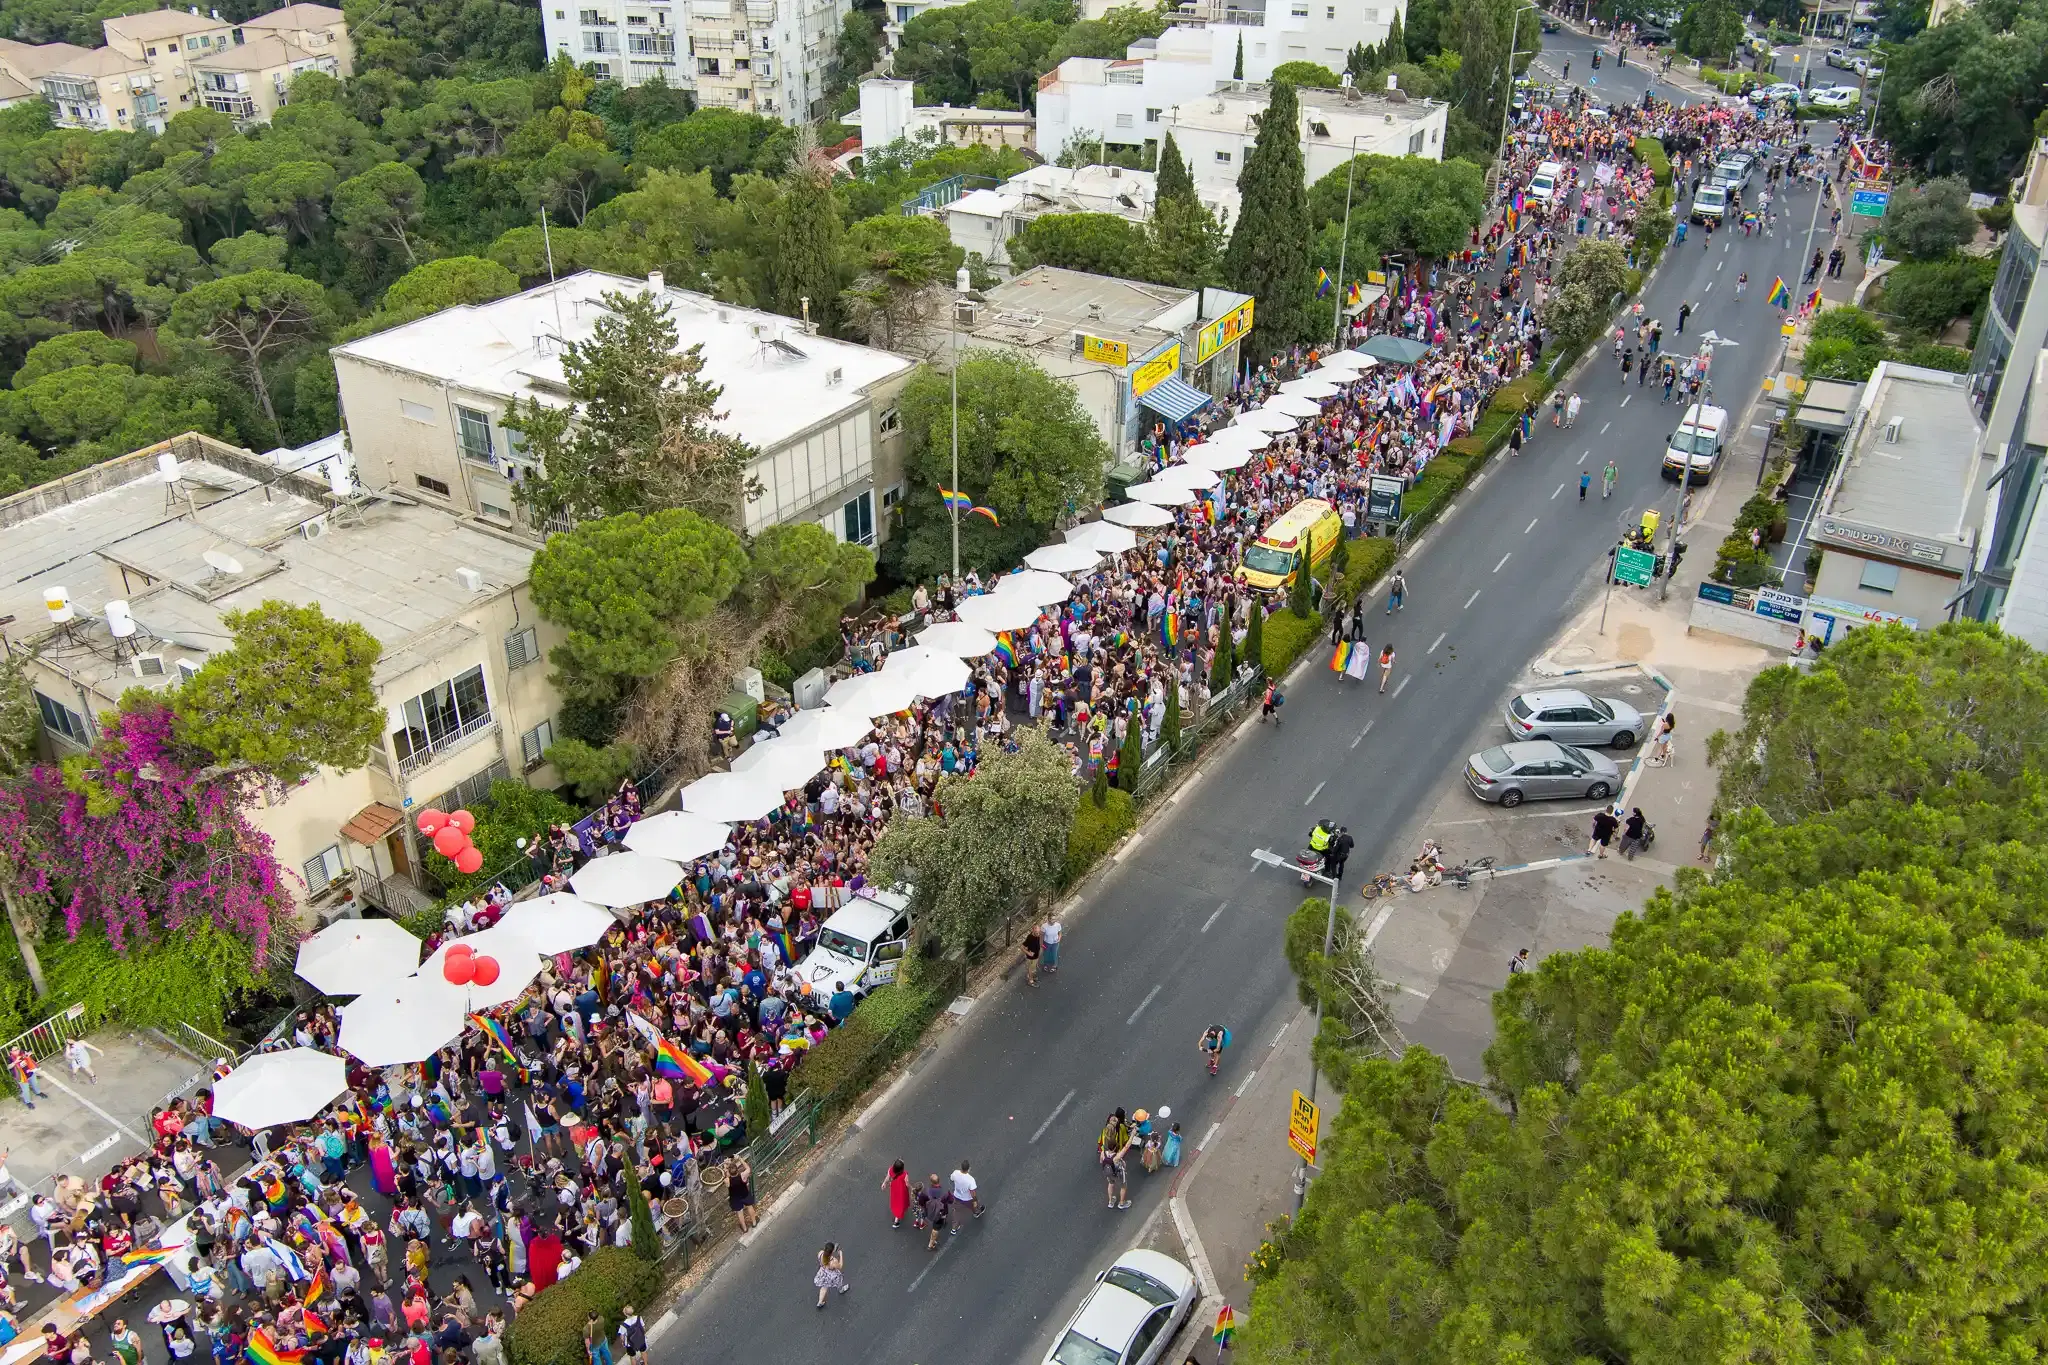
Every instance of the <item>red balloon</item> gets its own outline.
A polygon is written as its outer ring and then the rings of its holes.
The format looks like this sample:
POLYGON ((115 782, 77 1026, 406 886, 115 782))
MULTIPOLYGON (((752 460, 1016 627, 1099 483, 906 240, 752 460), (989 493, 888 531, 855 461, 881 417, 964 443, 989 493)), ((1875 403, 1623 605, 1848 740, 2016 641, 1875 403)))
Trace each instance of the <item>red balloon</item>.
POLYGON ((447 817, 448 823, 459 829, 466 835, 473 833, 476 822, 472 813, 465 809, 458 809, 447 817))
POLYGON ((444 979, 451 984, 459 986, 469 984, 473 978, 475 970, 475 958, 468 956, 457 957, 452 955, 444 959, 443 971, 444 979))
POLYGON ((454 860, 457 870, 464 875, 474 874, 480 870, 483 864, 483 854, 473 845, 468 845, 457 854, 454 860))
POLYGON ((462 831, 452 826, 443 826, 433 837, 433 845, 436 851, 446 857, 453 859, 470 846, 468 836, 462 831))
POLYGON ((462 958, 466 960, 473 959, 476 955, 476 951, 473 946, 465 943, 457 943, 450 945, 445 955, 446 959, 462 958))
POLYGON ((448 823, 448 817, 436 808, 429 808, 422 811, 417 817, 416 824, 421 834, 431 838, 448 823))
POLYGON ((473 959, 473 980, 476 985, 488 987, 497 981, 501 973, 500 965, 495 958, 485 955, 480 955, 473 959))

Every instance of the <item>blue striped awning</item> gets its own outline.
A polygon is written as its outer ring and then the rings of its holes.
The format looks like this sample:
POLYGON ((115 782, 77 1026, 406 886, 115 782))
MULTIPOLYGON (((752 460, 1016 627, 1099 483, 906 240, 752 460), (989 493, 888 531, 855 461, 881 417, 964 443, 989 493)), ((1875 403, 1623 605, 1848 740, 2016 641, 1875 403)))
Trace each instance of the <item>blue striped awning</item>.
POLYGON ((1211 397, 1176 377, 1170 376, 1139 397, 1141 404, 1171 421, 1178 422, 1186 420, 1212 401, 1211 397))

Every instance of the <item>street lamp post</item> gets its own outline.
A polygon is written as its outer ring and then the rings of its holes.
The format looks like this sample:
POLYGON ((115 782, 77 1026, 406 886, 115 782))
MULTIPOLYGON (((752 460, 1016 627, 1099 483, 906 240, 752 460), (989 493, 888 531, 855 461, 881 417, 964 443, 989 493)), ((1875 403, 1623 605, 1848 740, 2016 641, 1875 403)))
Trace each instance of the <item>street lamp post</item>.
POLYGON ((959 546, 960 512, 957 496, 960 490, 958 419, 958 372, 959 362, 958 328, 963 298, 971 291, 971 273, 965 265, 957 271, 955 282, 956 295, 950 304, 949 335, 951 422, 951 491, 955 496, 948 499, 951 524, 951 568, 954 591, 957 595, 960 573, 960 550, 959 546))
POLYGON ((1336 296, 1333 306, 1333 345, 1342 341, 1342 310, 1344 298, 1344 278, 1348 253, 1348 233, 1358 152, 1357 145, 1362 135, 1355 135, 1351 140, 1350 155, 1347 161, 1347 186, 1345 207, 1340 244, 1340 256, 1338 277, 1333 291, 1336 296))
MULTIPOLYGON (((1328 910, 1322 953, 1327 960, 1333 948, 1339 879, 1316 872, 1301 871, 1289 860, 1264 848, 1253 850, 1253 858, 1262 865, 1289 871, 1324 885, 1328 890, 1328 910)), ((1304 1159, 1297 1174, 1294 1211, 1299 1213, 1305 1199, 1309 1166, 1304 1159)), ((1322 994, 1318 992, 1315 1016, 1315 1031, 1311 1038, 1319 1037, 1324 1008, 1322 994)), ((1313 1104, 1317 1094, 1318 1071, 1313 1062, 1309 1079, 1308 1100, 1313 1104)))
POLYGON ((1502 125, 1500 140, 1501 153, 1504 162, 1508 124, 1512 109, 1515 58, 1521 54, 1517 49, 1519 18, 1522 13, 1534 11, 1534 4, 1522 3, 1515 7, 1511 24, 1510 43, 1504 78, 1502 125))

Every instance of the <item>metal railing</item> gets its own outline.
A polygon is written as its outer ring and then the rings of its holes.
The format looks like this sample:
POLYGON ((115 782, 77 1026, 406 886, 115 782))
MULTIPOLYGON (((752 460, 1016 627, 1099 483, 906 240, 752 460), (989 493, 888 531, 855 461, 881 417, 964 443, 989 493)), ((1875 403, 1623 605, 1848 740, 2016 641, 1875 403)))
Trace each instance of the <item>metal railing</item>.
POLYGON ((1240 666, 1237 677, 1223 692, 1213 695, 1200 715, 1183 724, 1179 746, 1169 748, 1162 740, 1146 753, 1133 794, 1140 806, 1154 797, 1167 782, 1172 771, 1195 760, 1203 747, 1220 733, 1259 697, 1265 681, 1263 668, 1254 663, 1240 666))
POLYGON ((87 1031, 85 1004, 77 1003, 47 1018, 0 1046, 0 1050, 10 1053, 18 1047, 39 1060, 57 1055, 72 1038, 81 1036, 87 1031))
POLYGON ((448 754, 467 746, 478 737, 496 726, 495 715, 487 713, 463 723, 458 729, 431 740, 424 748, 417 748, 399 761, 400 774, 408 777, 448 754))

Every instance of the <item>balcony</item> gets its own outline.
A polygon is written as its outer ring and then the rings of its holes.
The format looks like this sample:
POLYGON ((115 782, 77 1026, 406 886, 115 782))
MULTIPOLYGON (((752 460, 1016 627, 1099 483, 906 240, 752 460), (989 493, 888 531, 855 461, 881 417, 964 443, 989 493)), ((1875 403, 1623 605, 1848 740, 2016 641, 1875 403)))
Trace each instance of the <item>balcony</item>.
POLYGON ((448 755, 472 745, 482 736, 496 732, 495 716, 487 712, 453 729, 431 739, 424 746, 415 748, 399 760, 399 771, 401 776, 408 779, 448 755))

